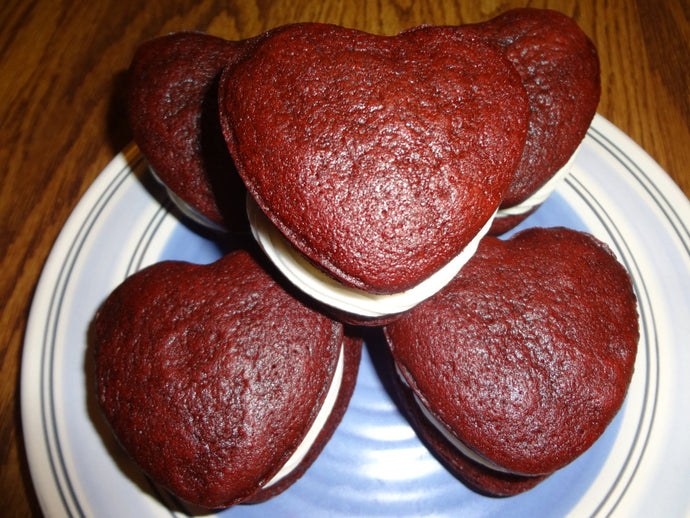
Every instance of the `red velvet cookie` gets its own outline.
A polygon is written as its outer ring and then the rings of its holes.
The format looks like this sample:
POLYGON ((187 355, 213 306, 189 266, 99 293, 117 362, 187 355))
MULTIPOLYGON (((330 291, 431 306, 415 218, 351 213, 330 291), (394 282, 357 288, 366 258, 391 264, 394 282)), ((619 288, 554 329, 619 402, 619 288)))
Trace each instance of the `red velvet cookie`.
POLYGON ((213 228, 247 229, 244 200, 246 190, 236 171, 223 139, 218 118, 217 85, 222 68, 240 55, 247 43, 228 41, 199 32, 180 32, 157 38, 144 43, 136 51, 129 70, 128 114, 134 139, 155 174, 188 217, 213 228))
POLYGON ((412 421, 433 448, 467 484, 489 494, 508 495, 520 492, 577 458, 600 436, 621 407, 632 376, 639 334, 636 300, 628 273, 606 246, 588 234, 562 228, 525 230, 505 242, 491 236, 483 239, 476 254, 447 287, 384 329, 401 379, 401 390, 420 405, 412 413, 412 421))
POLYGON ((575 152, 585 135, 596 112, 600 96, 600 72, 598 54, 592 42, 571 18, 557 11, 526 8, 511 10, 486 22, 472 26, 501 49, 520 75, 526 90, 529 103, 529 128, 523 154, 510 187, 501 204, 501 210, 494 221, 491 234, 500 234, 512 228, 528 215, 528 210, 539 205, 547 194, 515 213, 515 208, 533 195, 564 167, 575 152))
POLYGON ((450 28, 430 27, 388 38, 330 25, 302 24, 289 26, 262 40, 247 57, 225 68, 219 90, 221 121, 228 146, 239 171, 258 205, 285 238, 314 265, 341 284, 375 294, 391 294, 408 290, 434 274, 464 249, 490 219, 505 195, 523 150, 527 126, 527 99, 519 77, 503 55, 479 36, 450 28))
POLYGON ((159 263, 132 275, 113 291, 99 310, 94 322, 95 354, 98 401, 114 433, 126 451, 152 479, 186 501, 208 508, 225 507, 236 503, 262 501, 282 491, 299 478, 323 448, 340 421, 354 389, 362 342, 345 336, 342 325, 305 306, 287 292, 245 252, 235 251, 209 266, 170 261, 159 263))

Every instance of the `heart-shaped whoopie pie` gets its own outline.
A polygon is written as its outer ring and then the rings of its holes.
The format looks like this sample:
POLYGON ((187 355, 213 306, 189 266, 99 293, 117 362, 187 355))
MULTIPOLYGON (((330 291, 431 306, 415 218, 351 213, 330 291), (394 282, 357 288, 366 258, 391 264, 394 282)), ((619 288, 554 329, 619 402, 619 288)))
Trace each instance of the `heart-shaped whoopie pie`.
POLYGON ((512 180, 513 173, 522 154, 527 127, 527 99, 520 78, 503 55, 480 36, 454 28, 435 27, 394 36, 380 36, 341 27, 319 24, 299 24, 284 27, 264 39, 242 58, 224 70, 219 89, 219 105, 224 135, 238 170, 261 210, 296 249, 317 267, 346 286, 377 294, 397 293, 414 287, 455 258, 492 217, 512 180))
POLYGON ((504 242, 494 237, 484 237, 475 255, 445 288, 384 328, 395 365, 394 379, 403 405, 420 435, 457 476, 482 493, 504 496, 522 492, 584 453, 604 431, 622 405, 632 376, 639 334, 636 299, 628 273, 608 247, 587 233, 561 228, 524 230, 504 242))
POLYGON ((503 200, 490 232, 495 235, 506 232, 523 220, 545 200, 563 175, 569 172, 571 160, 584 137, 596 112, 600 96, 600 70, 597 50, 591 41, 573 19, 563 13, 546 9, 523 8, 510 10, 485 22, 472 26, 501 49, 519 74, 526 90, 529 104, 529 128, 523 153, 512 182, 503 200))
POLYGON ((342 325, 305 306, 280 286, 246 251, 236 251, 207 266, 169 260, 156 264, 130 276, 108 296, 94 320, 95 359, 98 401, 115 435, 131 458, 155 481, 185 501, 208 508, 225 507, 236 503, 262 501, 284 490, 303 474, 326 444, 343 415, 355 385, 362 340, 346 337, 342 325))
POLYGON ((245 209, 246 189, 236 172, 222 135, 218 114, 217 89, 220 73, 228 63, 238 58, 252 41, 229 41, 200 32, 178 32, 150 40, 139 46, 132 60, 128 73, 128 93, 127 104, 128 116, 134 139, 155 174, 184 213, 198 223, 216 230, 241 230, 247 228, 245 209))

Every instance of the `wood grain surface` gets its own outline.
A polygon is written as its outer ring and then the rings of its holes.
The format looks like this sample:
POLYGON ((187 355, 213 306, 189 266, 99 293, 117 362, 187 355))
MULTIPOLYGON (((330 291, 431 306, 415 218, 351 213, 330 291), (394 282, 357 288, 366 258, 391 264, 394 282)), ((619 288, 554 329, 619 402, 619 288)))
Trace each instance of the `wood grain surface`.
POLYGON ((656 160, 688 196, 690 192, 690 6, 686 0, 531 1, 391 0, 365 1, 347 0, 225 1, 101 0, 97 1, 39 0, 32 2, 5 0, 0 8, 0 162, 3 173, 0 189, 0 301, 2 305, 0 328, 0 492, 5 516, 41 516, 25 460, 18 392, 21 357, 27 317, 36 283, 52 244, 77 201, 97 175, 132 138, 124 116, 124 88, 127 66, 139 42, 173 31, 196 29, 230 39, 246 38, 284 23, 304 21, 328 22, 389 35, 418 24, 458 24, 482 21, 513 7, 553 8, 572 16, 596 44, 602 63, 602 97, 598 112, 624 131, 656 160))

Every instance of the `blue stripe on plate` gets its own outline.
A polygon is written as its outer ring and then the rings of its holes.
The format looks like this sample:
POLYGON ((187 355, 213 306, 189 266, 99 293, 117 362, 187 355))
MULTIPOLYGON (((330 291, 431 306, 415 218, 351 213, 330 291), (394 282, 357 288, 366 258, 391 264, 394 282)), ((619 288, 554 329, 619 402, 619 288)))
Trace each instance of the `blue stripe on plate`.
POLYGON ((640 315, 641 336, 644 340, 647 358, 647 370, 645 374, 645 395, 640 417, 631 449, 614 483, 605 497, 595 511, 595 516, 608 505, 612 507, 606 512, 612 512, 619 503, 638 468, 648 442, 658 399, 658 366, 659 346, 657 338, 656 325, 648 289, 634 255, 627 244, 615 222, 611 219, 605 209, 580 180, 571 176, 566 179, 566 183, 578 193, 607 230, 609 238, 608 243, 616 248, 626 269, 630 273, 637 296, 640 315), (620 484, 624 484, 620 494, 614 503, 608 503, 620 484), (651 412, 649 427, 642 429, 647 412, 651 412), (655 359, 656 371, 650 372, 650 359, 655 359), (641 447, 638 457, 632 458, 633 452, 641 447), (624 474, 632 469, 628 478, 624 480, 624 474))
POLYGON ((60 269, 50 303, 44 334, 44 356, 40 373, 44 431, 49 453, 50 466, 66 512, 71 516, 84 516, 83 510, 79 503, 67 472, 58 434, 53 387, 54 383, 55 338, 60 320, 66 288, 74 271, 75 264, 80 254, 85 241, 104 208, 121 186, 131 172, 129 164, 118 171, 86 216, 67 252, 65 261, 60 269))

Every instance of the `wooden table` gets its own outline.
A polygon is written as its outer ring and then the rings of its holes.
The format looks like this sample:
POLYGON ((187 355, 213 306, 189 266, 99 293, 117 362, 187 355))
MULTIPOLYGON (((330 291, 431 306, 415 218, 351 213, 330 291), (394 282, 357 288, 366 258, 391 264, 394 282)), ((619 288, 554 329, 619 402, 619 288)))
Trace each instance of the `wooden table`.
POLYGON ((568 0, 536 2, 517 1, 385 0, 370 2, 351 0, 296 0, 268 2, 224 1, 162 1, 104 0, 93 2, 40 0, 33 2, 6 0, 0 10, 0 156, 4 176, 0 192, 1 300, 0 347, 0 493, 4 511, 14 516, 40 515, 25 458, 18 394, 20 364, 26 321, 35 285, 54 240, 77 201, 106 164, 132 139, 125 117, 123 88, 127 66, 139 42, 173 31, 196 29, 230 39, 241 39, 287 22, 310 21, 329 22, 389 35, 416 24, 457 24, 482 21, 509 8, 527 5, 557 9, 573 16, 598 47, 602 71, 602 96, 598 112, 615 124, 645 149, 690 196, 690 29, 687 0, 650 1, 644 0, 568 0))

